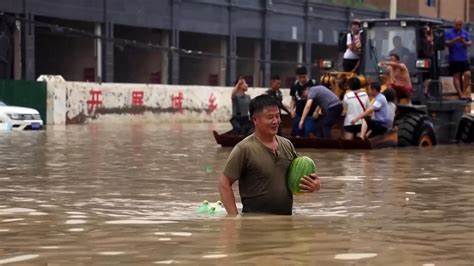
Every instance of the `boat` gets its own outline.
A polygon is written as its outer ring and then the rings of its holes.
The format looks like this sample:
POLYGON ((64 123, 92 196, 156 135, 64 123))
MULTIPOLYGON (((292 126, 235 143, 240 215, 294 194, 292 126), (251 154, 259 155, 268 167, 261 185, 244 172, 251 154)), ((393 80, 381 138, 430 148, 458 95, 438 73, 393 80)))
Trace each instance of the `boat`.
MULTIPOLYGON (((377 136, 367 139, 361 139, 347 140, 342 138, 341 123, 336 123, 331 132, 334 138, 328 139, 324 139, 313 137, 304 138, 302 137, 292 137, 289 133, 291 130, 291 118, 282 115, 282 136, 290 140, 295 148, 302 149, 306 148, 311 149, 354 149, 365 150, 385 148, 398 146, 398 135, 395 128, 393 129, 383 135, 377 136)), ((212 132, 217 143, 223 147, 233 147, 246 137, 243 135, 236 135, 231 130, 221 134, 216 131, 212 132)))
MULTIPOLYGON (((305 138, 300 138, 288 136, 283 136, 291 141, 295 148, 322 149, 355 149, 366 150, 393 147, 397 147, 398 143, 397 138, 397 134, 394 129, 383 135, 363 140, 361 139, 348 140, 340 138, 334 139, 321 139, 313 137, 305 138)), ((233 147, 246 137, 242 135, 234 135, 232 130, 222 134, 220 134, 214 130, 213 133, 216 142, 223 147, 233 147)))

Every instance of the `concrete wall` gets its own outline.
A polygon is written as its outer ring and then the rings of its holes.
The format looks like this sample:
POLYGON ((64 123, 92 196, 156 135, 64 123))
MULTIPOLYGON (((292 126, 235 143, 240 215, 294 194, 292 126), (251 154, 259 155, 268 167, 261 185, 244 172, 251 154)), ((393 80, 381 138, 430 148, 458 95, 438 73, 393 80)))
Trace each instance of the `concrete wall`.
MULTIPOLYGON (((410 14, 412 15, 419 14, 419 9, 422 4, 426 6, 426 0, 398 0, 397 3, 397 13, 410 14)), ((386 1, 387 0, 365 0, 364 3, 374 6, 386 11, 389 11, 390 5, 390 0, 386 1)), ((433 15, 426 14, 426 16, 431 16, 436 17, 436 13, 433 15)))
POLYGON ((64 79, 60 76, 53 76, 41 75, 36 81, 42 81, 47 83, 47 99, 46 114, 47 120, 43 122, 52 125, 58 125, 65 124, 66 120, 66 83, 64 79))
MULTIPOLYGON (((460 17, 466 21, 469 21, 470 0, 436 0, 436 6, 429 6, 426 4, 427 0, 397 0, 397 13, 402 14, 421 16, 430 17, 438 17, 447 20, 453 20, 457 17, 460 17)), ((379 7, 380 8, 387 11, 389 11, 390 1, 386 0, 366 0, 364 3, 379 7)))
MULTIPOLYGON (((401 0, 399 1, 398 2, 398 13, 401 13, 413 15, 422 14, 425 16, 437 17, 436 7, 430 7, 426 5, 426 0, 420 1, 412 1, 401 0)), ((390 1, 387 1, 388 5, 390 5, 390 1)))
MULTIPOLYGON (((407 7, 403 9, 400 10, 405 10, 409 11, 407 13, 409 14, 418 15, 418 14, 429 17, 438 17, 438 11, 442 11, 438 9, 438 5, 440 5, 441 0, 437 0, 437 2, 435 6, 429 6, 426 4, 426 0, 424 1, 418 1, 417 6, 415 7, 412 6, 417 3, 414 1, 403 1, 403 4, 407 7)), ((445 17, 440 16, 443 18, 445 17)))
POLYGON ((469 16, 468 21, 474 21, 474 0, 469 0, 469 16))
POLYGON ((466 22, 469 18, 468 13, 469 15, 469 0, 439 0, 439 4, 441 5, 440 12, 440 17, 444 19, 452 21, 453 20, 458 17, 462 18, 466 22))
MULTIPOLYGON (((48 94, 47 109, 48 124, 75 124, 90 123, 95 121, 104 122, 113 122, 117 120, 147 118, 159 121, 215 122, 228 122, 231 116, 232 106, 230 94, 232 87, 189 86, 179 85, 122 84, 116 83, 105 83, 69 82, 57 76, 41 76, 39 80, 46 81, 48 94)), ((248 92, 253 98, 265 92, 265 88, 250 88, 248 92)), ((288 90, 283 90, 285 104, 289 104, 290 99, 288 90)))

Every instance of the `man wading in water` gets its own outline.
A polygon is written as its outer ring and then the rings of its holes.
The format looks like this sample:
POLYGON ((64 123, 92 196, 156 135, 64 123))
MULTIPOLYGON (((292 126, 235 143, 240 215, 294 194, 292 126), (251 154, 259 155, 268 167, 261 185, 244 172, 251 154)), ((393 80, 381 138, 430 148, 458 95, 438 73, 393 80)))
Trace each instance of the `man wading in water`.
MULTIPOLYGON (((287 175, 290 164, 297 154, 293 146, 289 140, 277 135, 280 122, 280 112, 277 101, 273 97, 264 94, 253 99, 250 103, 250 115, 255 127, 255 133, 247 137, 236 145, 232 151, 224 167, 223 173, 219 178, 219 190, 222 201, 226 210, 229 215, 237 215, 238 213, 232 186, 235 181, 239 180, 239 191, 243 206, 242 213, 261 213, 285 215, 292 215, 293 196, 287 185, 287 175)), ((301 184, 301 192, 308 193, 320 190, 320 179, 315 173, 304 177, 301 184)))
POLYGON ((245 80, 241 76, 236 82, 231 94, 232 106, 232 117, 230 121, 232 125, 234 134, 241 135, 248 135, 248 133, 251 129, 252 125, 248 115, 248 110, 251 97, 245 93, 248 91, 248 86, 245 80))

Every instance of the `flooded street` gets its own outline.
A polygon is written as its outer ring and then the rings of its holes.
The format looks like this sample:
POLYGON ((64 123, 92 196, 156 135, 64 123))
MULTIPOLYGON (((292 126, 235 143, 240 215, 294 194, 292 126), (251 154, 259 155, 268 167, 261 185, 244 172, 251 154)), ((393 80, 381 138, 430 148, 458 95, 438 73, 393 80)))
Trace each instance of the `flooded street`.
MULTIPOLYGON (((216 180, 231 149, 216 146, 209 124, 158 125, 128 124, 50 127, 45 132, 13 132, 0 134, 0 264, 17 263, 24 265, 63 265, 118 264, 133 265, 168 264, 221 265, 231 263, 270 265, 471 265, 474 261, 474 146, 439 146, 432 149, 405 148, 370 151, 316 150, 297 150, 315 159, 323 187, 319 193, 295 197, 294 215, 290 217, 268 216, 246 216, 233 219, 224 218, 222 214, 204 215, 196 212, 202 200, 215 201, 219 199, 216 180)), ((218 125, 221 132, 229 126, 218 125)))

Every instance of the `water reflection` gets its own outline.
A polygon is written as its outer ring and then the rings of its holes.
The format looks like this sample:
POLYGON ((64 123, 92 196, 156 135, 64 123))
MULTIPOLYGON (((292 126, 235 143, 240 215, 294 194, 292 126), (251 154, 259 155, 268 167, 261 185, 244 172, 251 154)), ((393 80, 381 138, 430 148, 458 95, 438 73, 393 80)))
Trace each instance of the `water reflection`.
POLYGON ((202 200, 217 201, 216 179, 231 149, 216 146, 210 132, 212 125, 179 124, 157 125, 131 123, 125 124, 78 126, 51 128, 44 132, 20 132, 0 135, 0 264, 13 261, 36 264, 172 264, 176 263, 209 265, 226 263, 328 265, 347 263, 378 265, 421 265, 426 264, 445 265, 472 264, 474 257, 472 250, 474 242, 474 199, 472 146, 440 146, 426 151, 413 148, 370 151, 333 151, 299 150, 316 161, 324 185, 320 193, 296 197, 293 217, 263 216, 242 216, 234 219, 224 218, 220 215, 200 215, 195 211, 202 200))

